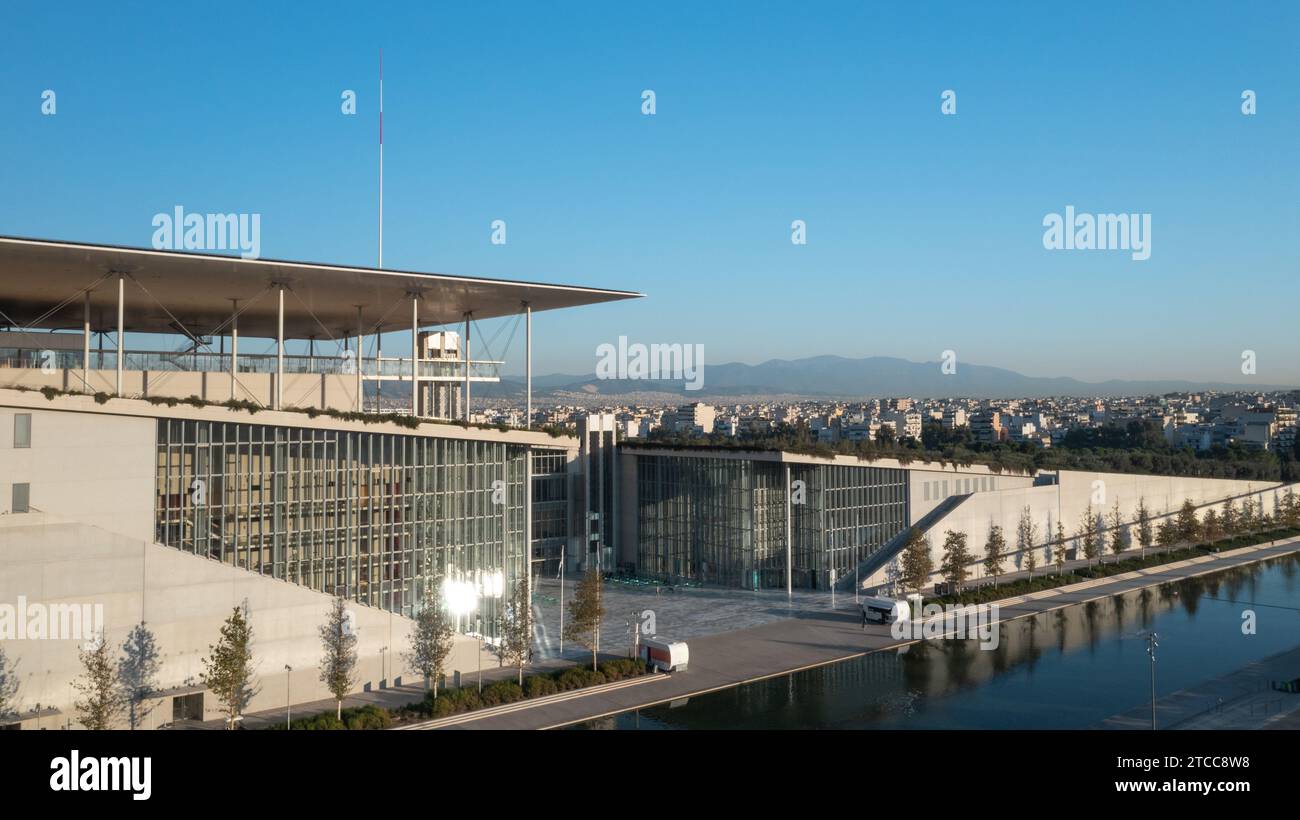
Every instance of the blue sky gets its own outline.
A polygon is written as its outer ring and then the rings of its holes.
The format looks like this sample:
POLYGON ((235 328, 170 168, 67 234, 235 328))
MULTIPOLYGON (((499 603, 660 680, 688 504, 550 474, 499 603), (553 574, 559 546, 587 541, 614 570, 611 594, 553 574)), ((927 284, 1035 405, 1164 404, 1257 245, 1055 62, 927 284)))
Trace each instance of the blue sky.
POLYGON ((703 343, 709 363, 830 354, 936 360, 949 348, 963 361, 1080 378, 1186 378, 1240 381, 1241 350, 1256 350, 1260 383, 1300 383, 1296 312, 1300 282, 1300 68, 1300 3, 1104 3, 991 9, 968 3, 675 3, 652 9, 626 4, 314 4, 308 12, 227 1, 190 12, 177 5, 8 3, 0 40, 0 234, 148 246, 153 214, 170 210, 260 212, 263 257, 372 265, 376 246, 377 54, 385 61, 385 264, 390 267, 625 288, 648 293, 643 301, 537 315, 535 352, 538 372, 592 372, 596 346, 626 334, 632 341, 703 343), (1044 250, 1042 219, 1071 205, 1084 212, 1151 213, 1152 258, 1136 263, 1124 252, 1044 250), (358 92, 358 115, 339 112, 344 88, 358 92), (793 219, 807 221, 808 245, 790 244, 793 219), (489 242, 493 219, 507 221, 508 244, 489 242), (57 92, 57 115, 39 113, 43 89, 57 92), (1258 114, 1241 115, 1242 90, 1258 93, 1258 114), (944 89, 957 92, 957 116, 939 113, 944 89), (655 117, 640 114, 642 89, 658 95, 655 117))

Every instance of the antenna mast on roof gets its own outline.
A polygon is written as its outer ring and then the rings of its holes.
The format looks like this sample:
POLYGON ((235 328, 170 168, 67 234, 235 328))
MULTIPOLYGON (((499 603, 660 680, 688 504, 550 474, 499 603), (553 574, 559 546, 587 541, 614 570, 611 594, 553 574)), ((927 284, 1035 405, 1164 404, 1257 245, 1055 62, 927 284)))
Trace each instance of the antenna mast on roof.
POLYGON ((379 217, 378 240, 378 267, 383 268, 383 140, 383 73, 382 46, 379 52, 379 217))

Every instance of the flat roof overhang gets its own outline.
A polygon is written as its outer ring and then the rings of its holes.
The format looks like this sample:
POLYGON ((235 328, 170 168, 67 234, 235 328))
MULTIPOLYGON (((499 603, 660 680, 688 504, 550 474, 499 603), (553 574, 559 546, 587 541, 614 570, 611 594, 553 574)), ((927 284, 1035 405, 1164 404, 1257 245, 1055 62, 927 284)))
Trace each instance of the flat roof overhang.
POLYGON ((117 328, 117 273, 125 273, 125 331, 201 335, 228 333, 233 300, 239 300, 239 335, 268 338, 277 337, 278 301, 275 286, 285 285, 285 337, 294 339, 355 337, 360 323, 366 334, 411 328, 412 320, 408 299, 412 293, 420 295, 419 321, 422 326, 462 323, 467 312, 476 320, 520 314, 526 301, 534 312, 642 297, 638 292, 393 270, 100 245, 0 236, 0 309, 22 327, 46 329, 82 329, 85 290, 90 287, 91 323, 94 330, 117 328))

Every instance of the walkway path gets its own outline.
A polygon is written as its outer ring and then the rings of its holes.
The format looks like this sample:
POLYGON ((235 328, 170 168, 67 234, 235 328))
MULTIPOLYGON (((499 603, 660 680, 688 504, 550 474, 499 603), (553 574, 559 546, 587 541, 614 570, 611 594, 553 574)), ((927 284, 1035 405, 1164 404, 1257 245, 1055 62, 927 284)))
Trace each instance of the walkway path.
MULTIPOLYGON (((1156 703, 1157 729, 1255 729, 1279 727, 1300 718, 1300 695, 1271 689, 1270 682, 1300 678, 1300 646, 1262 659, 1233 672, 1159 698, 1156 703)), ((1151 713, 1148 703, 1103 720, 1096 728, 1111 729, 1150 729, 1151 713)))

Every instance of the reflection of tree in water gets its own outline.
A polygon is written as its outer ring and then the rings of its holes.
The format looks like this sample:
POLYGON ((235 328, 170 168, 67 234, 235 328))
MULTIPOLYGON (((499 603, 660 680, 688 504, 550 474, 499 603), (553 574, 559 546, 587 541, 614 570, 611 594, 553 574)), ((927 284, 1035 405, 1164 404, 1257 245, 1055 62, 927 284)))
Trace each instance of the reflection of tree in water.
POLYGON ((929 692, 931 688, 931 676, 936 665, 932 661, 936 660, 939 653, 933 651, 933 643, 923 641, 907 647, 906 653, 899 655, 902 667, 904 688, 911 690, 919 690, 923 692, 929 692))
POLYGON ((1057 645, 1058 651, 1063 653, 1066 649, 1068 632, 1068 617, 1065 609, 1058 609, 1055 613, 1055 621, 1057 636, 1057 645))
POLYGON ((1123 633, 1125 625, 1125 615, 1129 602, 1129 597, 1125 595, 1114 596, 1112 605, 1115 616, 1115 623, 1117 631, 1123 633))
MULTIPOLYGON (((1010 665, 1012 660, 1009 642, 1010 631, 1019 626, 1014 622, 998 621, 998 645, 992 652, 991 664, 995 674, 999 674, 1005 671, 1010 665)), ((1025 619, 1028 623, 1029 636, 1028 643, 1031 653, 1028 661, 1031 671, 1035 659, 1032 648, 1033 640, 1033 631, 1036 627, 1034 623, 1037 617, 1025 619)))
POLYGON ((1207 585, 1202 578, 1189 578, 1178 584, 1176 593, 1185 612, 1190 616, 1195 616, 1199 608, 1199 600, 1208 593, 1207 585))
POLYGON ((954 687, 959 688, 975 682, 971 677, 972 665, 975 660, 975 653, 979 653, 978 642, 974 640, 943 640, 951 682, 954 687))
POLYGON ((1228 573, 1223 580, 1224 597, 1231 599, 1238 599, 1243 590, 1252 579, 1244 575, 1233 573, 1228 573))
POLYGON ((1083 612, 1088 644, 1090 652, 1095 652, 1097 646, 1099 641, 1099 620, 1100 608, 1097 601, 1090 601, 1084 604, 1083 612))
POLYGON ((1149 628, 1153 620, 1153 611, 1154 597, 1150 588, 1144 588, 1137 593, 1137 598, 1139 606, 1140 619, 1141 623, 1144 628, 1149 628))

